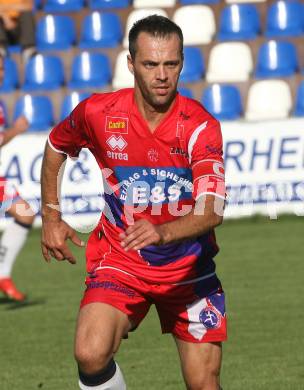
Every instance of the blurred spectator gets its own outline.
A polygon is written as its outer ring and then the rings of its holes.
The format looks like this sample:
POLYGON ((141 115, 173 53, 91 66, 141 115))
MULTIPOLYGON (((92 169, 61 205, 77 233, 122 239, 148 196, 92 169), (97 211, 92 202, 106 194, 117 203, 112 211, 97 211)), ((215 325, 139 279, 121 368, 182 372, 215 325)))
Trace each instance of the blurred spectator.
MULTIPOLYGON (((29 231, 34 221, 34 214, 29 205, 19 194, 16 188, 4 177, 0 177, 0 215, 2 216, 7 213, 13 220, 7 225, 2 234, 0 242, 0 291, 9 298, 16 301, 24 301, 27 296, 18 290, 11 277, 13 266, 28 236, 29 231)), ((6 122, 6 117, 4 107, 0 100, 0 148, 11 141, 12 139, 26 131, 29 125, 27 119, 23 116, 18 117, 11 127, 4 129, 6 122)), ((3 63, 3 59, 0 55, 0 84, 2 83, 4 74, 3 63)))
POLYGON ((3 56, 7 55, 7 46, 12 45, 20 45, 22 50, 22 55, 25 63, 31 56, 35 54, 35 22, 33 12, 33 0, 0 0, 0 54, 3 56))

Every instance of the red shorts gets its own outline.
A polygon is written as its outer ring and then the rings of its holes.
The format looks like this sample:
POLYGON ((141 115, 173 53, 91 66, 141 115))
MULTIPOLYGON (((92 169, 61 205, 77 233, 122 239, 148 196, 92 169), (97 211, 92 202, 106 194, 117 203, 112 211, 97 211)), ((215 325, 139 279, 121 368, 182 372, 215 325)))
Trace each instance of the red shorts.
POLYGON ((0 195, 1 211, 4 212, 9 209, 13 202, 14 203, 18 198, 19 200, 20 196, 14 185, 8 182, 5 177, 0 177, 0 195))
POLYGON ((87 304, 95 302, 102 302, 111 305, 127 314, 132 324, 137 327, 149 311, 151 304, 155 304, 159 317, 163 333, 171 333, 178 338, 190 342, 198 343, 205 342, 218 342, 226 340, 227 334, 224 291, 220 290, 206 297, 200 296, 199 286, 202 281, 188 282, 181 284, 152 284, 139 279, 132 275, 109 267, 98 270, 94 277, 88 277, 86 281, 87 288, 81 303, 81 307, 87 304))

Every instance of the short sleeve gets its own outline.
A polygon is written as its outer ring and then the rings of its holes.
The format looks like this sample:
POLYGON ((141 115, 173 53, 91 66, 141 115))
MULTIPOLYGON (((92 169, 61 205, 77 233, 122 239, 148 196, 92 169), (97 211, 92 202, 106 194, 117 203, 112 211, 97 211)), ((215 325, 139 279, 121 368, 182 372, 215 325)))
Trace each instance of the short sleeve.
POLYGON ((85 99, 77 105, 70 115, 53 128, 49 136, 49 143, 52 148, 56 151, 60 153, 64 153, 72 157, 78 157, 79 154, 82 148, 86 147, 89 148, 90 146, 90 132, 88 127, 86 123, 85 114, 86 106, 88 99, 85 99))
POLYGON ((193 183, 193 197, 196 201, 201 196, 207 194, 212 194, 221 197, 225 200, 225 180, 222 145, 222 136, 219 122, 213 118, 203 122, 195 128, 190 137, 188 143, 188 152, 190 164, 192 169, 193 183))

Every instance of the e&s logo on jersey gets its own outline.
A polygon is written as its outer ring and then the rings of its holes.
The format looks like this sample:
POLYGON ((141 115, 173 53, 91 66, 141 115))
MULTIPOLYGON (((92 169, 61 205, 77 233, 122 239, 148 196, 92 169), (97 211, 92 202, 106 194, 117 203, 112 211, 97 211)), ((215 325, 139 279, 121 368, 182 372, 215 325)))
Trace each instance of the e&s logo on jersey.
POLYGON ((128 134, 128 118, 124 117, 120 117, 106 116, 105 131, 108 132, 120 134, 128 134))

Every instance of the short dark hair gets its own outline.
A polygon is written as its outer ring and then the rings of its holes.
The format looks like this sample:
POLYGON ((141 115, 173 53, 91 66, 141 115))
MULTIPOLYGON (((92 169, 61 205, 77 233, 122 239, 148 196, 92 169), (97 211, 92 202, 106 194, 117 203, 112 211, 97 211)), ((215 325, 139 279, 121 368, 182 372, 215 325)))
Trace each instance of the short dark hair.
POLYGON ((165 17, 155 14, 136 21, 130 30, 129 35, 129 51, 133 60, 135 58, 136 50, 136 44, 138 36, 141 32, 145 32, 155 37, 160 37, 162 38, 167 37, 172 34, 177 34, 180 40, 180 47, 181 55, 183 55, 183 34, 181 28, 171 20, 165 17))

